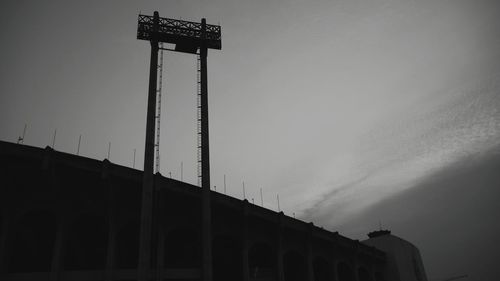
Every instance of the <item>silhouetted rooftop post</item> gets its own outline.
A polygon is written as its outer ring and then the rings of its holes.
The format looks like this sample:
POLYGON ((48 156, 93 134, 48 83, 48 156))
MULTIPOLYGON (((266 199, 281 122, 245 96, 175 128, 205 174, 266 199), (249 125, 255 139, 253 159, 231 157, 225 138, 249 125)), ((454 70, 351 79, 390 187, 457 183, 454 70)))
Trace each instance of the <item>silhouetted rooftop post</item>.
POLYGON ((225 173, 223 178, 224 190, 224 194, 226 194, 226 177, 225 173))
POLYGON ((52 143, 52 148, 55 149, 55 144, 57 132, 57 129, 54 130, 54 131, 52 143))
POLYGON ((82 135, 80 134, 78 142, 77 151, 77 155, 79 155, 80 148, 81 140, 82 135))

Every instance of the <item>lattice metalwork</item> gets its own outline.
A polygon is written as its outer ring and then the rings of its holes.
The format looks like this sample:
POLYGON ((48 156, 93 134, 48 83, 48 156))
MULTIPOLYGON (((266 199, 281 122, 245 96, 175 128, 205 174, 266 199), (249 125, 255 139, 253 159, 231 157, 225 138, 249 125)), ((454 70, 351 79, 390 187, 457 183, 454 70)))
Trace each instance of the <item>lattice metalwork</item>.
POLYGON ((163 64, 164 60, 163 55, 163 43, 159 43, 160 51, 160 57, 158 63, 158 67, 157 96, 156 119, 156 127, 155 150, 155 173, 160 172, 160 141, 161 131, 160 133, 161 127, 161 100, 162 96, 163 74, 163 64))
POLYGON ((202 110, 201 101, 201 59, 199 55, 197 57, 197 168, 198 182, 198 186, 202 187, 202 130, 202 125, 201 108, 202 110))
MULTIPOLYGON (((206 29, 204 34, 202 23, 165 18, 159 18, 159 24, 157 38, 159 42, 165 42, 179 45, 179 50, 183 52, 183 47, 188 47, 187 52, 191 53, 194 48, 198 48, 205 43, 207 48, 216 49, 221 49, 221 27, 218 25, 212 25, 206 24, 206 29)), ((153 16, 139 15, 138 22, 137 39, 150 41, 154 35, 154 23, 153 16)))

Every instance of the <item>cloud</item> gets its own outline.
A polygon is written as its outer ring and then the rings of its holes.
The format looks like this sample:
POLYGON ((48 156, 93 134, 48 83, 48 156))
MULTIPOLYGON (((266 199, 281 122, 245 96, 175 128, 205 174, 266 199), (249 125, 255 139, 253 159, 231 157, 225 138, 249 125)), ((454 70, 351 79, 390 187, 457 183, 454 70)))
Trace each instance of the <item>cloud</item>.
POLYGON ((494 280, 500 273, 496 263, 500 258, 500 253, 496 250, 500 240, 500 227, 499 222, 500 206, 497 201, 500 196, 500 174, 498 170, 500 166, 500 146, 482 152, 463 157, 458 161, 422 178, 410 188, 385 199, 350 217, 349 221, 329 226, 352 238, 366 239, 366 233, 378 228, 378 221, 382 222, 383 228, 390 228, 394 234, 416 244, 422 254, 429 280, 442 280, 448 277, 464 274, 469 274, 469 280, 494 280))
POLYGON ((471 83, 467 86, 448 91, 426 96, 420 100, 409 109, 405 108, 375 125, 372 131, 363 137, 357 148, 356 161, 350 166, 353 171, 349 177, 343 177, 343 181, 333 180, 329 182, 325 180, 326 192, 316 196, 316 200, 303 210, 303 218, 315 221, 319 220, 330 225, 341 223, 369 207, 406 189, 414 187, 416 183, 435 172, 460 161, 466 157, 487 151, 500 144, 500 75, 495 75, 475 83, 471 83))

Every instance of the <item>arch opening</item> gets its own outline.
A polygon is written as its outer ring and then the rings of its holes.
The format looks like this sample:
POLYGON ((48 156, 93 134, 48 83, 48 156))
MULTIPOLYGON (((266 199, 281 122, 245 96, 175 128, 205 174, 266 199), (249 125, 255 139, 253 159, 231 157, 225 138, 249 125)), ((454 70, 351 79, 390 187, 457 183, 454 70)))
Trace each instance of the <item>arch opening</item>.
POLYGON ((273 278, 275 275, 275 257, 274 253, 272 249, 268 244, 263 243, 259 243, 254 245, 249 249, 248 257, 249 263, 249 272, 250 278, 265 279, 273 278))
POLYGON ((118 233, 116 239, 116 248, 115 252, 116 264, 115 262, 117 268, 124 269, 136 268, 138 264, 139 240, 139 221, 132 221, 125 225, 118 233))
POLYGON ((377 271, 376 273, 375 271, 375 281, 383 281, 385 280, 384 275, 382 272, 377 271))
POLYGON ((287 281, 301 281, 306 280, 306 270, 304 257, 298 252, 293 251, 285 254, 283 258, 284 274, 284 279, 287 281))
POLYGON ((104 269, 106 261, 107 239, 107 229, 105 221, 102 217, 86 214, 88 215, 83 215, 75 220, 68 229, 64 262, 64 268, 67 270, 89 270, 104 269))
POLYGON ((333 279, 332 277, 333 275, 332 273, 330 264, 326 259, 318 257, 314 260, 313 265, 314 280, 317 281, 329 281, 333 279))
POLYGON ((372 281, 371 278, 371 277, 367 269, 363 267, 359 267, 358 270, 358 275, 359 281, 372 281))
POLYGON ((190 268, 199 267, 201 264, 201 246, 199 234, 193 228, 180 228, 171 231, 167 234, 165 242, 165 267, 170 268, 190 268))
POLYGON ((214 239, 213 244, 213 280, 222 281, 234 281, 243 279, 241 259, 241 246, 239 242, 233 238, 225 236, 219 236, 214 239))
POLYGON ((344 262, 340 262, 338 265, 338 275, 339 281, 354 281, 354 273, 350 266, 346 263, 344 262))
POLYGON ((9 244, 10 244, 9 250, 10 254, 8 269, 9 272, 47 272, 51 270, 51 266, 57 226, 55 217, 53 213, 49 211, 33 211, 25 215, 15 222, 14 227, 9 244))

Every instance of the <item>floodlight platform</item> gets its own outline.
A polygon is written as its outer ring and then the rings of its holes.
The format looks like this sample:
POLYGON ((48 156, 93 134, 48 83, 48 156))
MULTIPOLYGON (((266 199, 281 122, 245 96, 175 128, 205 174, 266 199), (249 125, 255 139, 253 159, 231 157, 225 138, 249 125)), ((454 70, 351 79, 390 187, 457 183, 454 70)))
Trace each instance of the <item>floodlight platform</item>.
POLYGON ((139 15, 138 22, 137 39, 150 41, 155 39, 161 42, 175 44, 175 51, 195 54, 203 46, 209 49, 221 50, 221 27, 218 25, 212 25, 182 20, 163 18, 159 18, 157 33, 155 33, 155 27, 154 16, 143 15, 139 15))

